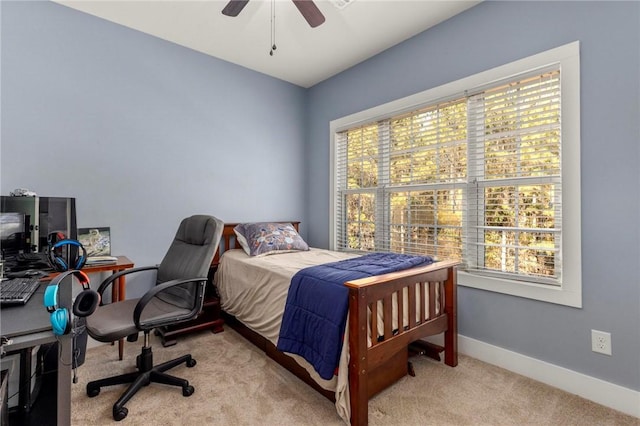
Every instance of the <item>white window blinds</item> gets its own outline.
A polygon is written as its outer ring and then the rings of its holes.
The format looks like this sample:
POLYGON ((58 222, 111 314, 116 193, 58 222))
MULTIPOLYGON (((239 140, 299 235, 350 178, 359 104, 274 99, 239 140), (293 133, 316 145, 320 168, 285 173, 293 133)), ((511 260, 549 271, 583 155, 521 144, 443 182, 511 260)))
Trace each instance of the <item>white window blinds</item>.
POLYGON ((486 90, 469 98, 469 121, 476 124, 469 127, 469 203, 476 215, 469 217, 469 236, 468 253, 465 259, 468 268, 504 274, 516 279, 524 277, 529 280, 558 284, 561 270, 559 259, 562 217, 561 176, 561 101, 559 68, 547 72, 509 82, 486 90))
POLYGON ((549 284, 557 284, 561 273, 560 252, 562 222, 561 159, 561 119, 560 67, 554 66, 534 73, 524 74, 413 109, 337 132, 335 136, 334 192, 336 248, 340 250, 381 251, 429 255, 463 260, 468 270, 549 284))

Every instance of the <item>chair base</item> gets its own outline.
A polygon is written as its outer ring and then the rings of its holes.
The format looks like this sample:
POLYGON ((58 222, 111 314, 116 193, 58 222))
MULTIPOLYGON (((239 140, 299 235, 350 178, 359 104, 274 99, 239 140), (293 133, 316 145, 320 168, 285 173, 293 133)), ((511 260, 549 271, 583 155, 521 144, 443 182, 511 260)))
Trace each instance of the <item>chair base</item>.
POLYGON ((188 381, 165 373, 164 372, 183 363, 190 368, 196 365, 196 361, 190 354, 153 366, 153 356, 151 347, 144 346, 141 353, 136 359, 137 372, 127 373, 107 378, 89 382, 86 387, 86 392, 89 397, 96 397, 100 392, 101 387, 129 383, 130 385, 113 406, 113 416, 114 420, 119 421, 125 418, 129 411, 124 406, 143 386, 147 386, 152 382, 181 387, 183 396, 187 397, 193 394, 194 390, 193 386, 190 386, 188 381))

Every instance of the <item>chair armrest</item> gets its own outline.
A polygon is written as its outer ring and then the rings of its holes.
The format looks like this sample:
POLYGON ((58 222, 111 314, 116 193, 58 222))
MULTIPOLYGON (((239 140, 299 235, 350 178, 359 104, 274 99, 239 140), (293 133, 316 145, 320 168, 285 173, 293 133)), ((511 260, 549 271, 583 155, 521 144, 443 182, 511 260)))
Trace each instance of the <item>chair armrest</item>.
POLYGON ((157 265, 153 266, 149 266, 133 268, 124 270, 111 275, 103 281, 98 288, 97 292, 102 296, 104 292, 108 287, 112 285, 113 282, 123 276, 144 271, 155 270, 159 269, 157 265))
POLYGON ((154 287, 146 293, 138 302, 134 310, 133 317, 135 325, 139 329, 149 329, 182 321, 191 319, 199 313, 202 308, 204 297, 204 293, 207 277, 199 277, 195 278, 173 280, 165 282, 154 287), (197 289, 194 299, 193 307, 189 313, 180 317, 176 317, 169 319, 165 318, 154 321, 154 320, 147 321, 141 325, 140 318, 142 313, 149 302, 160 293, 170 288, 180 285, 193 282, 200 282, 197 289))

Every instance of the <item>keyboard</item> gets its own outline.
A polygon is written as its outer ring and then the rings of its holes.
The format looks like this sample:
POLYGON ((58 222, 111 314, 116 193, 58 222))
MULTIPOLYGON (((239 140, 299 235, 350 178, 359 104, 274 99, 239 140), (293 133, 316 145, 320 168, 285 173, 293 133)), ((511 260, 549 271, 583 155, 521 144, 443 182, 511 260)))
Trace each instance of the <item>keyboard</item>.
POLYGON ((47 260, 47 256, 43 253, 19 253, 16 258, 17 261, 21 263, 36 262, 46 262, 47 260))
POLYGON ((35 293, 39 286, 39 277, 24 277, 20 278, 14 278, 0 282, 0 306, 21 305, 25 305, 34 293, 35 293))
POLYGON ((6 276, 12 278, 21 277, 18 273, 19 272, 32 269, 46 271, 51 271, 52 269, 45 253, 21 253, 8 260, 5 258, 5 272, 7 272, 6 276), (16 273, 13 276, 12 273, 16 273))

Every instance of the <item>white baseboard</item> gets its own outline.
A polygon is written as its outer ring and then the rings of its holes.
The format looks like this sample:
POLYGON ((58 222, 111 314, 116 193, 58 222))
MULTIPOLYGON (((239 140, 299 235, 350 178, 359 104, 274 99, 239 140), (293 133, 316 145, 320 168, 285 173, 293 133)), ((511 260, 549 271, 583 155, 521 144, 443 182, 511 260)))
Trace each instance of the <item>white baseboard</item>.
POLYGON ((464 336, 459 335, 458 344, 459 353, 505 369, 549 385, 627 414, 640 418, 640 392, 614 384, 514 352, 464 336))

